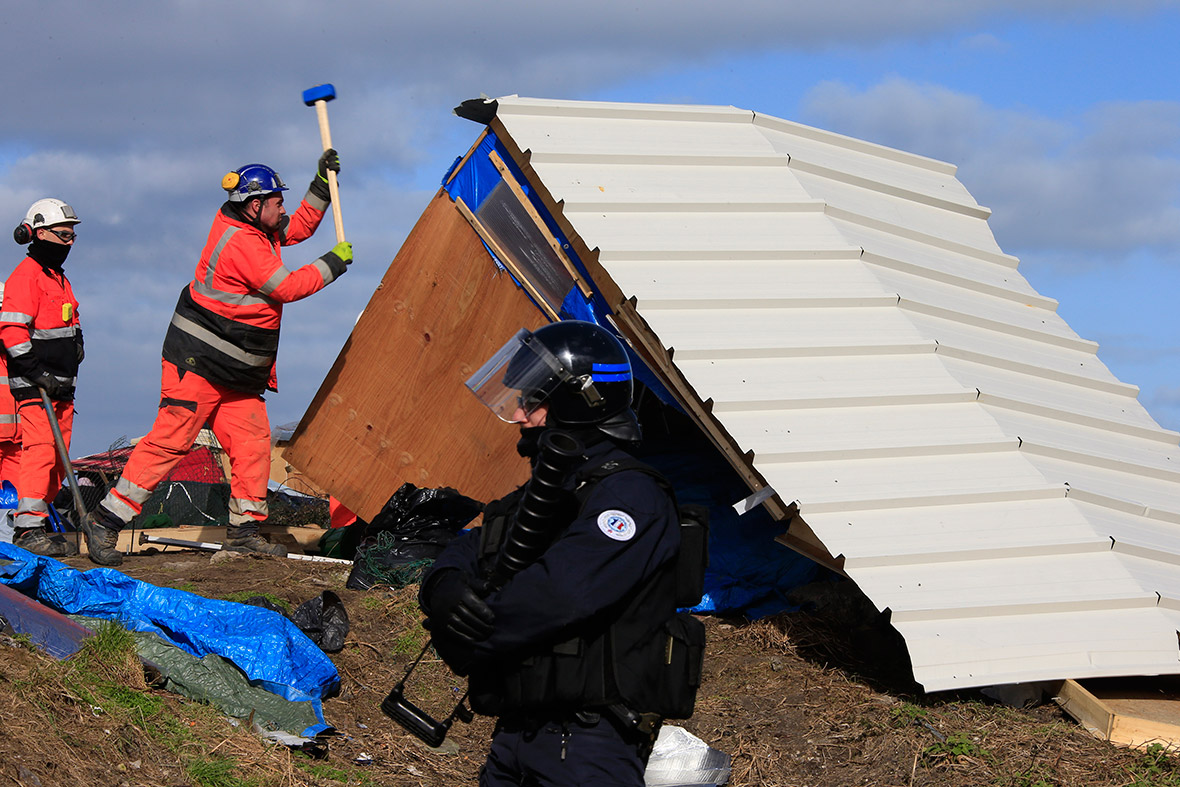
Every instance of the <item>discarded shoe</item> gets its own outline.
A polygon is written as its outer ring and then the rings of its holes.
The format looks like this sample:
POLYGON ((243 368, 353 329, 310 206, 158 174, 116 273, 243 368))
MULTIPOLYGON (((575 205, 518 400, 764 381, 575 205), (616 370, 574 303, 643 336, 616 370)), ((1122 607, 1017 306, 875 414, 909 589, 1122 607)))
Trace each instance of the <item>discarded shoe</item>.
POLYGON ((49 536, 44 528, 37 527, 25 530, 17 533, 13 541, 15 546, 38 555, 52 557, 69 557, 78 554, 76 544, 60 535, 49 536))
POLYGON ((108 521, 111 516, 100 507, 84 518, 82 527, 86 538, 88 555, 91 561, 102 566, 117 566, 123 563, 123 555, 117 549, 119 529, 105 526, 102 522, 108 521))
POLYGON ((281 557, 286 557, 287 553, 286 547, 280 544, 272 544, 259 535, 257 528, 231 526, 227 527, 227 539, 225 543, 225 548, 231 551, 256 553, 281 557))

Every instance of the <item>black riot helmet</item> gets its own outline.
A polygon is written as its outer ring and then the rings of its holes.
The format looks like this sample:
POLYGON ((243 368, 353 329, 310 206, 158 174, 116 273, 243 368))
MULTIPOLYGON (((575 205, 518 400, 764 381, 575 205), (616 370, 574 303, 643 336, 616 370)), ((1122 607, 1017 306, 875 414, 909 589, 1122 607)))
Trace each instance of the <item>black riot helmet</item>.
POLYGON ((532 332, 523 329, 467 381, 467 386, 501 419, 508 421, 519 406, 527 413, 544 403, 548 406, 547 424, 563 428, 595 428, 613 438, 628 441, 641 439, 639 426, 632 408, 633 382, 630 361, 622 343, 605 328, 590 322, 567 320, 546 325, 532 332))

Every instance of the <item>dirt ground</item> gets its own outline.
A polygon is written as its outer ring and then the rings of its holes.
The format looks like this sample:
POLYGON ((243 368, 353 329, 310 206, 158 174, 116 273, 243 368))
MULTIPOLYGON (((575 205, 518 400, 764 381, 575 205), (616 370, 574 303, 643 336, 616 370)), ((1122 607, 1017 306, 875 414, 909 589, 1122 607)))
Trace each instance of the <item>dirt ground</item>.
MULTIPOLYGON (((265 595, 294 607, 328 589, 342 597, 352 624, 344 649, 332 657, 341 676, 342 692, 324 703, 324 716, 336 729, 320 758, 267 743, 207 708, 148 686, 133 668, 115 676, 133 700, 152 701, 147 710, 115 718, 70 682, 70 662, 57 663, 9 638, 0 650, 0 784, 232 787, 236 785, 473 785, 491 732, 490 719, 457 724, 440 750, 428 749, 381 714, 380 703, 426 640, 413 598, 417 587, 347 590, 348 567, 268 557, 213 558, 211 552, 169 551, 127 558, 122 571, 138 579, 215 598, 265 595)), ((730 784, 802 787, 869 785, 1171 785, 1180 784, 1172 761, 1160 753, 1117 749, 1088 735, 1051 703, 1021 711, 994 704, 975 693, 923 696, 896 673, 904 658, 889 632, 805 613, 792 613, 752 622, 704 617, 709 636, 705 678, 693 718, 676 723, 733 758, 730 784)), ((445 714, 463 685, 429 656, 410 680, 406 695, 432 713, 445 714)), ((66 561, 80 569, 92 568, 84 557, 66 561)))

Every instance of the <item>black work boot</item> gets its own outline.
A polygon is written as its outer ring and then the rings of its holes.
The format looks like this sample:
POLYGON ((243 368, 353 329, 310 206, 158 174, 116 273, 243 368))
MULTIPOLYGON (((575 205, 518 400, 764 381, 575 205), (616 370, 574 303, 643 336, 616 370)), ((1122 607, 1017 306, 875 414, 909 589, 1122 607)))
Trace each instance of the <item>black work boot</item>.
POLYGON ((37 555, 52 557, 70 557, 78 553, 76 545, 65 537, 57 534, 50 536, 43 527, 37 527, 21 530, 17 530, 13 540, 15 546, 37 555))
POLYGON ((84 517, 82 528, 86 538, 88 555, 91 561, 102 566, 117 566, 122 564, 123 558, 117 547, 121 521, 101 507, 84 517))
POLYGON ((224 546, 227 550, 239 552, 249 552, 280 557, 286 557, 287 553, 286 547, 280 544, 273 544, 260 536, 257 526, 240 526, 228 525, 227 530, 227 539, 224 546))

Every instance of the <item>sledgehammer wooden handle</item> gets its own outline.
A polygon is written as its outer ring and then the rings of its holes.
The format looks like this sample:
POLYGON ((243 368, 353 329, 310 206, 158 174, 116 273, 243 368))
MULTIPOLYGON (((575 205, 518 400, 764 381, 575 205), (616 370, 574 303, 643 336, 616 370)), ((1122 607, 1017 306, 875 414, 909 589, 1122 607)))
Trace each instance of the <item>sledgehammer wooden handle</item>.
MULTIPOLYGON (((331 208, 334 221, 337 242, 345 242, 345 235, 343 227, 338 187, 337 172, 328 169, 327 175, 331 204, 331 208)), ((326 101, 320 100, 315 102, 315 107, 324 151, 332 147, 326 101)))
MULTIPOLYGON (((302 97, 306 106, 315 106, 323 148, 325 150, 332 147, 327 111, 327 102, 336 98, 334 85, 324 84, 303 91, 302 97)), ((327 176, 332 210, 336 233, 337 243, 345 242, 345 236, 343 228, 341 210, 339 202, 337 175, 334 171, 329 170, 327 176)))

